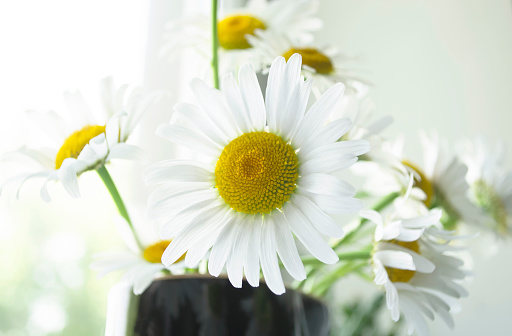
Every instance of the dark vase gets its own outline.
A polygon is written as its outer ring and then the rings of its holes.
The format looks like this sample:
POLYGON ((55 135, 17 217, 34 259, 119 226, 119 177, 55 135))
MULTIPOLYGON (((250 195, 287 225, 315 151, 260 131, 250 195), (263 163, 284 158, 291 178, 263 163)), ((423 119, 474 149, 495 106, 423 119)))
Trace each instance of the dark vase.
POLYGON ((289 289, 282 295, 274 295, 264 283, 253 289, 245 280, 241 289, 234 288, 226 278, 216 278, 205 276, 181 276, 157 279, 139 298, 133 333, 139 336, 241 336, 289 336, 307 335, 316 336, 323 336, 329 333, 328 311, 326 305, 314 298, 289 289))

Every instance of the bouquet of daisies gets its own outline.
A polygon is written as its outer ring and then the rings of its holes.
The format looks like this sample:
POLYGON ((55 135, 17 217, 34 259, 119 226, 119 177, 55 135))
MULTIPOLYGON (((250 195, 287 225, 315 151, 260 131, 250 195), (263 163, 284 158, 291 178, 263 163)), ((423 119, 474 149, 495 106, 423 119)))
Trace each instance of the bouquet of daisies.
POLYGON ((20 173, 4 182, 3 189, 15 189, 17 198, 23 184, 35 178, 43 179, 40 196, 46 201, 52 200, 46 186, 57 180, 72 197, 80 197, 80 175, 96 170, 109 191, 121 215, 117 224, 127 245, 126 251, 104 252, 91 266, 102 275, 115 271, 123 271, 135 294, 141 294, 156 278, 165 275, 192 273, 226 274, 233 287, 241 287, 244 279, 255 288, 262 279, 276 296, 292 288, 324 298, 334 284, 349 274, 356 274, 383 290, 392 321, 405 320, 409 334, 429 335, 426 319, 439 318, 453 327, 452 313, 459 305, 458 299, 467 296, 463 281, 469 274, 462 255, 478 231, 491 231, 500 236, 508 235, 512 222, 512 174, 503 167, 503 148, 481 140, 460 142, 456 155, 450 146, 434 132, 421 134, 424 163, 411 162, 403 149, 404 138, 388 139, 382 133, 392 122, 392 117, 373 118, 374 107, 369 92, 370 81, 351 69, 358 59, 341 53, 335 47, 316 44, 312 35, 320 30, 323 22, 315 16, 319 1, 252 0, 244 7, 220 7, 212 0, 212 16, 197 15, 169 23, 160 54, 172 61, 184 50, 197 54, 203 62, 190 86, 194 101, 173 106, 171 121, 154 130, 162 138, 189 149, 185 159, 174 157, 148 165, 142 178, 153 191, 147 202, 147 217, 136 226, 107 168, 112 159, 144 160, 146 149, 130 144, 130 135, 148 110, 163 93, 114 86, 112 79, 101 80, 101 95, 105 111, 95 119, 80 93, 65 93, 69 121, 56 113, 28 113, 56 139, 55 148, 43 149, 24 147, 3 157, 20 162, 20 173))

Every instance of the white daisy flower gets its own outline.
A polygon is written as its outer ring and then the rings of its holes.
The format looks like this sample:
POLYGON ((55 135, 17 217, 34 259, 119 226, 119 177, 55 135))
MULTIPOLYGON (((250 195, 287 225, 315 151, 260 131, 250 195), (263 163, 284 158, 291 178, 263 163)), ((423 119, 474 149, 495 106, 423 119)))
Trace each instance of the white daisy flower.
MULTIPOLYGON (((254 60, 253 51, 245 36, 254 34, 258 30, 266 30, 284 34, 294 41, 312 41, 313 37, 312 32, 319 30, 322 25, 322 21, 315 17, 319 4, 318 0, 249 0, 245 7, 227 6, 220 9, 218 20, 219 60, 220 73, 225 74, 232 71, 236 71, 241 65, 254 60)), ((186 47, 193 47, 199 54, 203 55, 206 62, 204 62, 205 67, 209 67, 212 58, 211 23, 211 17, 206 15, 199 15, 171 22, 167 26, 167 31, 165 37, 166 41, 161 50, 161 55, 174 59, 178 51, 186 47)))
POLYGON ((31 164, 27 166, 28 171, 7 180, 4 184, 15 184, 17 189, 17 198, 23 184, 33 178, 46 178, 41 190, 41 195, 44 200, 51 201, 47 189, 47 182, 52 181, 60 181, 69 194, 74 197, 79 197, 78 176, 86 171, 96 169, 106 164, 112 159, 141 159, 143 153, 140 148, 125 143, 143 115, 157 98, 158 94, 143 95, 140 89, 134 89, 127 95, 128 86, 124 85, 115 90, 111 77, 100 81, 100 91, 103 108, 101 115, 94 116, 82 96, 78 91, 74 93, 65 92, 64 98, 70 115, 66 119, 52 111, 45 113, 31 111, 27 112, 29 116, 51 140, 53 145, 49 148, 39 149, 24 147, 7 155, 2 159, 20 161, 31 164))
POLYGON ((459 221, 469 224, 473 224, 480 225, 484 223, 485 219, 482 212, 474 205, 470 201, 468 197, 469 186, 465 179, 468 167, 455 156, 448 153, 446 144, 440 144, 437 134, 433 133, 430 137, 426 134, 422 132, 420 138, 423 146, 424 160, 424 173, 416 166, 409 164, 418 174, 423 175, 422 180, 431 184, 433 188, 435 198, 432 201, 438 206, 442 206, 452 222, 445 223, 445 227, 453 226, 459 221))
POLYGON ((343 54, 336 48, 332 46, 317 46, 310 43, 293 42, 284 35, 269 31, 258 30, 252 35, 247 35, 247 39, 254 49, 254 53, 261 69, 265 71, 272 62, 278 56, 283 56, 287 61, 293 54, 297 53, 301 55, 303 60, 303 65, 302 70, 305 78, 314 78, 313 92, 317 98, 334 84, 338 82, 344 83, 347 89, 348 94, 358 93, 358 91, 367 91, 367 86, 369 82, 360 77, 350 68, 355 59, 343 54))
POLYGON ((504 145, 498 142, 494 147, 480 137, 472 141, 466 140, 460 157, 468 166, 467 180, 471 188, 472 201, 487 214, 489 226, 493 228, 501 234, 509 234, 512 226, 512 171, 507 171, 504 166, 505 164, 506 153, 504 145))
POLYGON ((351 186, 331 173, 345 169, 357 161, 357 156, 368 152, 369 146, 365 140, 337 141, 350 127, 350 120, 342 119, 326 124, 326 120, 341 99, 344 89, 343 84, 337 83, 306 111, 312 79, 305 81, 301 75, 301 57, 297 53, 286 63, 283 57, 276 58, 270 70, 264 101, 254 70, 248 65, 242 67, 239 73, 239 85, 232 73, 223 78, 223 91, 212 89, 199 80, 192 81, 192 89, 200 106, 178 103, 174 113, 191 119, 195 129, 173 124, 161 125, 156 133, 171 141, 187 146, 209 157, 210 163, 170 160, 159 163, 147 170, 146 184, 164 184, 152 196, 149 202, 149 215, 165 222, 160 233, 162 237, 174 238, 161 260, 168 266, 187 251, 185 262, 189 267, 195 267, 211 247, 208 266, 210 274, 218 276, 226 263, 228 276, 234 287, 241 287, 244 269, 249 284, 256 287, 259 283, 260 263, 266 283, 275 294, 282 294, 285 290, 279 267, 278 254, 289 275, 298 280, 304 280, 306 275, 295 244, 294 235, 313 256, 325 263, 334 264, 339 258, 322 236, 343 237, 343 231, 328 214, 352 213, 361 207, 361 202, 353 197, 355 192, 351 186))
POLYGON ((158 240, 156 233, 153 238, 145 242, 144 246, 139 246, 133 237, 133 234, 127 222, 121 217, 117 217, 116 225, 121 231, 121 236, 127 248, 125 251, 117 251, 100 253, 95 256, 95 260, 91 264, 90 268, 98 272, 98 277, 100 278, 112 272, 125 272, 121 281, 127 282, 133 289, 134 294, 139 295, 151 284, 155 277, 163 275, 167 271, 171 273, 181 273, 183 269, 183 264, 181 261, 186 257, 183 255, 173 264, 168 267, 162 264, 161 258, 165 250, 170 244, 171 240, 158 240))
POLYGON ((462 269, 463 261, 451 255, 450 251, 461 249, 450 244, 451 240, 457 238, 450 232, 439 229, 441 214, 441 210, 432 210, 427 215, 404 219, 393 217, 383 218, 379 213, 370 210, 360 212, 361 216, 368 219, 377 224, 375 235, 375 245, 372 258, 375 284, 384 287, 386 291, 386 302, 394 322, 399 320, 401 311, 407 323, 409 335, 416 331, 419 336, 429 335, 428 327, 425 321, 425 316, 434 321, 435 316, 440 317, 449 327, 453 328, 454 322, 450 313, 458 309, 458 303, 456 299, 467 296, 467 291, 457 282, 467 277, 467 272, 462 269))

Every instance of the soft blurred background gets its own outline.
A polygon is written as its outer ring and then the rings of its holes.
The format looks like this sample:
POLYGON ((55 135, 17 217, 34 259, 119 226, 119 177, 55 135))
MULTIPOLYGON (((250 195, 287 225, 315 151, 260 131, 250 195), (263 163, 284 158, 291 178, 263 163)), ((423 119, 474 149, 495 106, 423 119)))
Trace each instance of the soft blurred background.
MULTIPOLYGON (((323 31, 317 36, 319 41, 332 43, 349 54, 360 56, 362 70, 373 82, 372 96, 376 102, 378 116, 391 114, 396 120, 386 134, 391 137, 402 133, 407 137, 406 150, 411 159, 422 162, 417 132, 421 129, 435 129, 453 144, 462 137, 480 135, 512 145, 512 137, 509 130, 512 123, 512 6, 509 0, 321 0, 320 17, 326 22, 323 31)), ((14 150, 28 139, 43 144, 45 139, 34 138, 35 129, 23 115, 23 111, 31 109, 63 111, 62 92, 79 88, 94 107, 98 102, 98 79, 112 74, 117 83, 143 84, 147 89, 170 89, 174 98, 162 101, 145 123, 136 140, 155 153, 162 152, 160 143, 153 135, 154 126, 169 119, 172 105, 187 86, 181 79, 187 70, 179 58, 172 64, 157 58, 164 22, 194 8, 208 8, 208 1, 128 0, 88 1, 50 0, 0 1, 0 152, 14 150)), ((115 275, 99 280, 88 267, 94 253, 123 247, 111 221, 116 213, 112 202, 95 173, 88 173, 81 177, 82 200, 73 200, 57 185, 49 190, 55 201, 48 204, 40 200, 37 183, 29 183, 22 191, 19 202, 8 192, 0 200, 0 336, 43 335, 99 335, 103 334, 108 289, 117 281, 115 275)), ((512 296, 510 257, 512 246, 509 241, 497 242, 483 235, 474 249, 474 280, 466 284, 471 296, 462 301, 463 310, 455 316, 456 331, 451 331, 440 322, 431 325, 432 335, 508 335, 512 296)), ((146 192, 134 193, 134 189, 142 186, 138 173, 143 167, 136 164, 121 162, 112 167, 112 174, 128 203, 143 206, 146 192)), ((349 279, 337 285, 335 293, 341 302, 359 300, 372 286, 349 279)), ((1 180, 13 172, 5 166, 0 169, 1 180)))

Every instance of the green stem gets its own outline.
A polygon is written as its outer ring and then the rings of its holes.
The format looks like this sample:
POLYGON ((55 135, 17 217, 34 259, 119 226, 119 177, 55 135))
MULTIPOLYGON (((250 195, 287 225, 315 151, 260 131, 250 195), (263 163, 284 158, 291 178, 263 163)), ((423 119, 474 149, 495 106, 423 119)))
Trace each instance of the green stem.
POLYGON ((219 76, 218 55, 218 33, 217 29, 218 25, 217 20, 218 0, 212 0, 212 62, 213 74, 214 88, 219 89, 219 76))
POLYGON ((105 166, 104 165, 96 170, 107 188, 111 196, 115 203, 120 214, 126 221, 129 225, 136 241, 139 247, 143 248, 143 246, 140 242, 136 233, 125 205, 113 180, 105 166))
MULTIPOLYGON (((351 241, 360 230, 367 222, 367 219, 364 218, 360 220, 359 225, 353 230, 346 235, 333 246, 334 251, 344 244, 346 244, 351 241)), ((378 212, 382 210, 391 204, 401 193, 395 192, 396 193, 391 193, 386 196, 373 206, 372 209, 378 212)))
MULTIPOLYGON (((350 252, 338 253, 338 258, 339 256, 340 261, 349 261, 361 259, 369 259, 371 256, 371 251, 369 250, 362 250, 360 251, 354 251, 350 252)), ((313 257, 306 257, 308 258, 303 258, 302 261, 304 265, 308 265, 323 264, 322 262, 317 259, 313 257)))
POLYGON ((350 262, 342 265, 334 270, 323 277, 321 281, 314 286, 311 292, 316 295, 320 296, 324 296, 333 283, 337 281, 344 276, 365 266, 368 264, 365 260, 361 262, 350 262))

